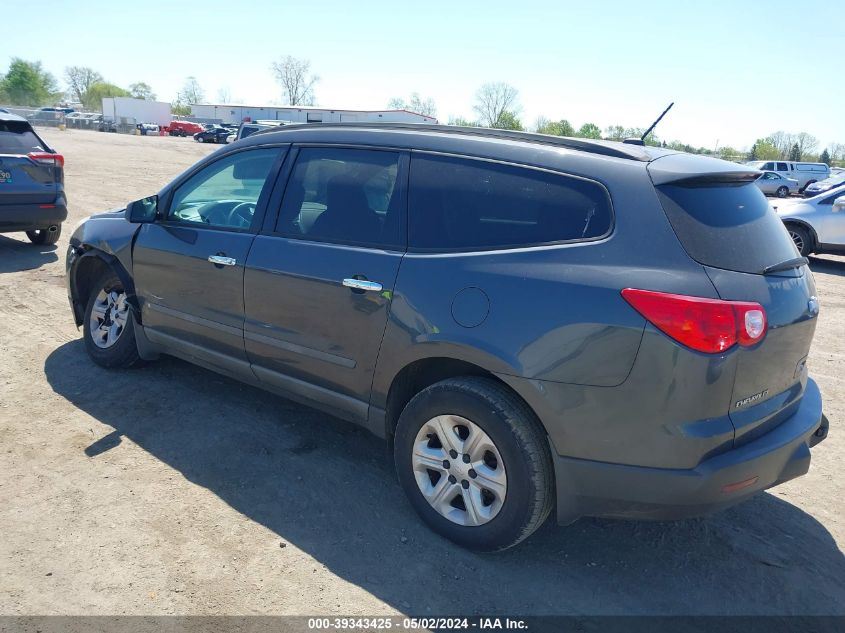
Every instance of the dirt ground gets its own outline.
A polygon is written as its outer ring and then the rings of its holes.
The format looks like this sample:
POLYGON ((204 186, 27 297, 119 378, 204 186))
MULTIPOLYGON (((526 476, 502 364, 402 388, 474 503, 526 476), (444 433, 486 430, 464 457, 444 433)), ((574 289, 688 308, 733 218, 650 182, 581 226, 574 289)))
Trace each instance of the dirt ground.
POLYGON ((43 135, 65 156, 70 215, 58 248, 33 247, 22 234, 0 235, 0 613, 5 614, 523 614, 845 614, 845 461, 845 437, 839 424, 845 417, 845 258, 812 259, 822 308, 809 366, 822 391, 832 428, 830 438, 815 449, 810 473, 730 510, 705 519, 671 523, 638 523, 586 519, 564 529, 548 523, 522 546, 497 555, 477 555, 459 549, 424 529, 400 493, 381 441, 343 422, 179 361, 167 359, 130 371, 105 371, 88 361, 67 304, 63 264, 68 235, 83 217, 150 194, 215 147, 179 138, 130 137, 91 132, 50 130, 43 135))

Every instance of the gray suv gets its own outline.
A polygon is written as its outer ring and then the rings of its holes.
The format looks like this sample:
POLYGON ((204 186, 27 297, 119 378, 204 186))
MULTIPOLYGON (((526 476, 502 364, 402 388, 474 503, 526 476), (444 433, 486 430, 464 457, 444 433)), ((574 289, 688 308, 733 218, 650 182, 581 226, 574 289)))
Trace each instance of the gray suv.
POLYGON ((167 353, 342 417, 390 441, 400 484, 422 519, 438 533, 468 548, 497 551, 523 541, 554 511, 563 525, 585 516, 661 519, 686 517, 724 508, 808 471, 811 448, 828 434, 820 393, 805 366, 819 312, 812 275, 754 181, 760 173, 741 165, 638 145, 433 125, 315 124, 261 132, 217 151, 155 195, 85 221, 70 239, 67 273, 70 303, 90 358, 104 367, 126 367, 167 353))

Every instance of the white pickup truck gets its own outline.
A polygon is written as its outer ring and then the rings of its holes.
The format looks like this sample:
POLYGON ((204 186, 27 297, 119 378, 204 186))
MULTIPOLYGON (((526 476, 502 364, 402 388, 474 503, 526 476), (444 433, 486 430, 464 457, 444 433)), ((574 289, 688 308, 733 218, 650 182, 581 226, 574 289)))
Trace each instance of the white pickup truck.
POLYGON ((830 174, 830 168, 824 163, 819 163, 788 161, 750 161, 745 164, 763 171, 773 171, 785 177, 797 180, 799 192, 803 190, 808 184, 828 178, 830 174))

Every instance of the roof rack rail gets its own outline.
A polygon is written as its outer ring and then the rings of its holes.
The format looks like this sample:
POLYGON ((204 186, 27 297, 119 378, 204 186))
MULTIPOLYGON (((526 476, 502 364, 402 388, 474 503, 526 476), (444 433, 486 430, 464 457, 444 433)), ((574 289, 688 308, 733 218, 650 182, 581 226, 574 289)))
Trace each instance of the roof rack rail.
POLYGON ((651 158, 646 152, 636 146, 599 140, 563 137, 519 131, 490 128, 454 126, 435 124, 379 122, 342 122, 338 123, 305 123, 281 126, 277 129, 263 130, 255 134, 274 134, 285 133, 301 129, 329 128, 389 129, 466 135, 529 142, 565 148, 618 158, 648 162, 651 158))

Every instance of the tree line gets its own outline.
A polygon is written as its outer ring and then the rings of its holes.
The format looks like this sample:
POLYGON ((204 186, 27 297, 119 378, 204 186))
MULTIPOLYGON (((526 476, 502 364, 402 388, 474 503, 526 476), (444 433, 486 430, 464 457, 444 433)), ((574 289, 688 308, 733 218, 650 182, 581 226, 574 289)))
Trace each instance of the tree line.
MULTIPOLYGON (((139 81, 124 88, 109 82, 97 71, 89 67, 75 66, 66 67, 64 73, 65 90, 61 90, 55 77, 44 69, 39 61, 33 62, 13 57, 6 73, 0 75, 0 102, 12 105, 37 106, 68 100, 80 103, 88 110, 99 110, 103 97, 126 96, 155 101, 156 97, 149 84, 139 81)), ((526 130, 544 134, 592 139, 619 140, 642 136, 644 129, 619 125, 608 126, 603 129, 593 122, 586 122, 578 126, 565 119, 554 121, 542 116, 531 127, 522 124, 518 89, 505 82, 484 83, 476 92, 473 108, 475 118, 451 117, 448 125, 487 127, 512 130, 526 130)), ((807 132, 793 133, 778 131, 755 141, 747 152, 728 146, 713 148, 695 147, 677 140, 668 141, 650 133, 644 140, 645 144, 698 154, 716 155, 727 160, 798 160, 845 164, 845 144, 834 143, 819 152, 819 140, 807 132)), ((321 78, 311 71, 311 61, 286 55, 271 64, 270 70, 280 87, 283 101, 289 105, 309 106, 316 104, 315 88, 321 78)), ((172 111, 178 115, 190 115, 190 105, 205 102, 205 92, 194 76, 188 76, 173 101, 172 111)), ((407 110, 435 118, 438 110, 433 99, 414 92, 408 98, 394 97, 387 102, 387 108, 407 110)), ((216 96, 221 103, 233 102, 228 88, 221 88, 216 96)))
POLYGON ((63 77, 66 88, 61 89, 55 77, 44 69, 40 61, 32 62, 17 58, 12 58, 7 72, 0 75, 0 101, 9 105, 30 106, 40 106, 70 100, 80 103, 88 110, 100 110, 102 97, 124 96, 152 100, 156 98, 149 84, 140 81, 123 88, 107 81, 100 73, 88 67, 70 66, 65 68, 63 77))

